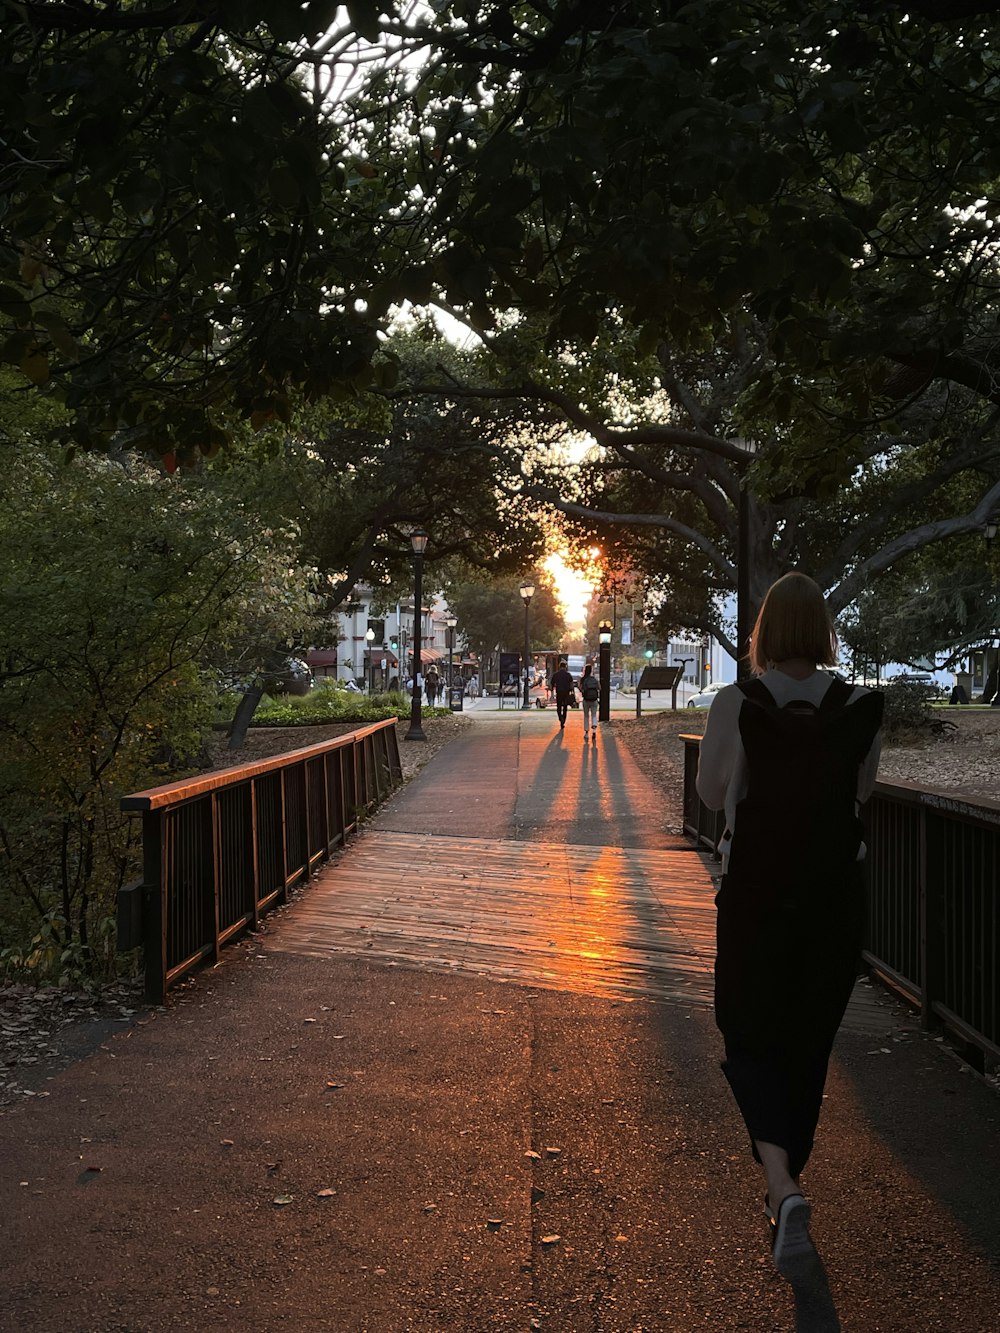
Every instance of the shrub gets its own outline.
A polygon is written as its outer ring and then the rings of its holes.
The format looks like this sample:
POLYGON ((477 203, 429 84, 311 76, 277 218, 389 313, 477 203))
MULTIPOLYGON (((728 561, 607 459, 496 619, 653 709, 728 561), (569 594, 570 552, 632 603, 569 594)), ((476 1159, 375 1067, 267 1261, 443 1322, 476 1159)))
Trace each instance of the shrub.
POLYGON ((12 450, 0 477, 0 922, 0 976, 67 984, 110 979, 116 968, 114 924, 118 888, 141 871, 140 822, 120 812, 120 797, 197 767, 212 712, 218 661, 256 657, 258 644, 292 639, 307 622, 312 601, 297 562, 294 534, 270 529, 260 521, 249 482, 246 503, 234 504, 235 473, 212 488, 203 477, 167 478, 139 458, 113 459, 82 454, 70 464, 25 440, 12 450))
POLYGON ((931 706, 932 702, 937 696, 936 687, 908 680, 900 680, 888 683, 882 690, 885 701, 883 732, 887 738, 896 741, 916 738, 934 726, 934 717, 931 706))
MULTIPOLYGON (((285 697, 275 700, 262 701, 253 718, 252 727, 291 727, 351 723, 362 725, 392 717, 402 720, 409 719, 411 711, 411 699, 406 694, 396 691, 370 696, 361 696, 345 690, 333 688, 322 688, 302 697, 285 697)), ((423 707, 423 716, 446 715, 451 710, 423 707)))

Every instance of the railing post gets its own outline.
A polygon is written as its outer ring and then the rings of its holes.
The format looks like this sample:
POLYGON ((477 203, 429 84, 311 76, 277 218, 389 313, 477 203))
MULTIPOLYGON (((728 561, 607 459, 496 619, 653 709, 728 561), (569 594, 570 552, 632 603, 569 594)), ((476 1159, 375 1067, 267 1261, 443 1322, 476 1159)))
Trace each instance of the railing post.
POLYGON ((934 835, 933 816, 925 805, 920 806, 918 867, 919 881, 920 946, 922 979, 921 992, 921 1023, 926 1030, 935 1026, 934 1005, 942 993, 942 973, 948 945, 943 921, 943 870, 938 842, 934 835))
POLYGON ((283 768, 280 772, 278 787, 280 810, 280 843, 282 886, 280 893, 280 901, 285 904, 288 900, 288 859, 287 836, 286 795, 286 777, 288 772, 288 768, 283 768))
POLYGON ((212 792, 210 800, 212 855, 212 901, 213 961, 218 962, 221 954, 220 937, 221 907, 221 891, 223 883, 221 813, 218 793, 212 792))
POLYGON ((250 781, 251 842, 252 854, 252 927, 255 932, 259 928, 260 914, 259 907, 261 892, 260 852, 258 838, 258 819, 257 780, 254 776, 250 781))
POLYGON ((166 813, 158 811, 143 812, 143 903, 142 907, 145 998, 148 1003, 159 1005, 165 1004, 167 964, 167 925, 165 907, 165 844, 166 813))
POLYGON ((313 851, 312 787, 311 766, 309 762, 303 762, 303 788, 305 839, 304 870, 304 880, 308 881, 313 851))

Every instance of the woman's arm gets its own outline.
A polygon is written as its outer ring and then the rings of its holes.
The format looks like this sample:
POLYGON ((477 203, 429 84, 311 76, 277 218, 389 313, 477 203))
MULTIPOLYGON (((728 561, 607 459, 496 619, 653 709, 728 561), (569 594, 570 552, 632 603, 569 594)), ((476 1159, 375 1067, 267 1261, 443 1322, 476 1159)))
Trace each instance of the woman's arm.
POLYGON ((701 742, 696 787, 699 795, 710 810, 724 809, 726 792, 734 772, 741 745, 739 729, 739 715, 744 696, 734 684, 718 693, 710 707, 705 734, 701 742))

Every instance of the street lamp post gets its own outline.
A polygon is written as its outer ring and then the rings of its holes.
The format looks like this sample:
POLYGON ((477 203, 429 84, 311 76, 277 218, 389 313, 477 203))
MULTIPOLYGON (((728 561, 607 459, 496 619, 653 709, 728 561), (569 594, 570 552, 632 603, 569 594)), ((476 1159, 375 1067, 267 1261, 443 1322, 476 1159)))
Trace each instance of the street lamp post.
POLYGON ((421 724, 421 628, 422 578, 423 557, 428 540, 428 533, 420 527, 411 532, 410 537, 414 563, 414 603, 412 700, 410 726, 403 739, 418 741, 425 741, 426 737, 421 724))
MULTIPOLYGON (((993 660, 992 669, 989 662, 989 653, 984 654, 984 691, 982 702, 990 702, 992 707, 1000 708, 1000 648, 995 635, 990 637, 993 650, 993 660), (991 681, 995 684, 992 698, 988 700, 986 696, 986 687, 991 681)), ((998 529, 998 520, 992 517, 985 523, 984 532, 988 550, 997 539, 998 529)))
POLYGON ((535 590, 533 582, 527 581, 520 585, 520 594, 524 602, 524 680, 522 710, 530 709, 529 688, 529 674, 528 661, 530 649, 529 630, 529 606, 535 590))
POLYGON ((373 645, 375 637, 375 631, 370 627, 366 633, 366 638, 368 661, 368 691, 370 695, 374 693, 374 674, 373 645))
POLYGON ((450 708, 452 703, 453 673, 454 641, 454 633, 457 623, 457 619, 454 615, 450 615, 445 618, 445 624, 448 630, 449 642, 448 699, 450 708))
POLYGON ((599 684, 600 688, 598 718, 599 722, 607 722, 610 718, 610 648, 612 633, 612 625, 608 620, 602 620, 599 625, 599 684))

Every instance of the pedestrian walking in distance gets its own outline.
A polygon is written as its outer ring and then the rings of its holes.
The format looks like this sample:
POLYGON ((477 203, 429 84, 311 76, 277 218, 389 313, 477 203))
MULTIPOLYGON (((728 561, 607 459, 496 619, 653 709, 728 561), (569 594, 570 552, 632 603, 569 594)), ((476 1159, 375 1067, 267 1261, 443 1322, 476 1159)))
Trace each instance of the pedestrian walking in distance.
POLYGON ((587 664, 579 683, 583 713, 583 739, 586 744, 590 734, 592 741, 595 745, 597 738, 598 708, 600 693, 600 686, 598 678, 593 674, 593 664, 587 664))
POLYGON ((551 683, 552 690, 555 695, 557 716, 561 731, 565 728, 568 707, 574 688, 573 678, 569 671, 565 660, 560 660, 556 671, 553 675, 551 683))
POLYGON ((749 663, 755 678, 720 690, 712 705, 701 745, 697 790, 708 808, 726 811, 721 848, 723 876, 717 898, 715 1015, 726 1048, 723 1069, 749 1133, 754 1156, 766 1174, 765 1207, 776 1269, 793 1285, 798 1333, 836 1333, 840 1326, 823 1267, 809 1231, 811 1211, 800 1180, 814 1144, 831 1048, 859 969, 864 914, 862 806, 873 790, 878 763, 883 699, 879 693, 851 686, 818 668, 836 663, 837 639, 819 586, 798 571, 779 579, 767 592, 750 640, 749 663))

